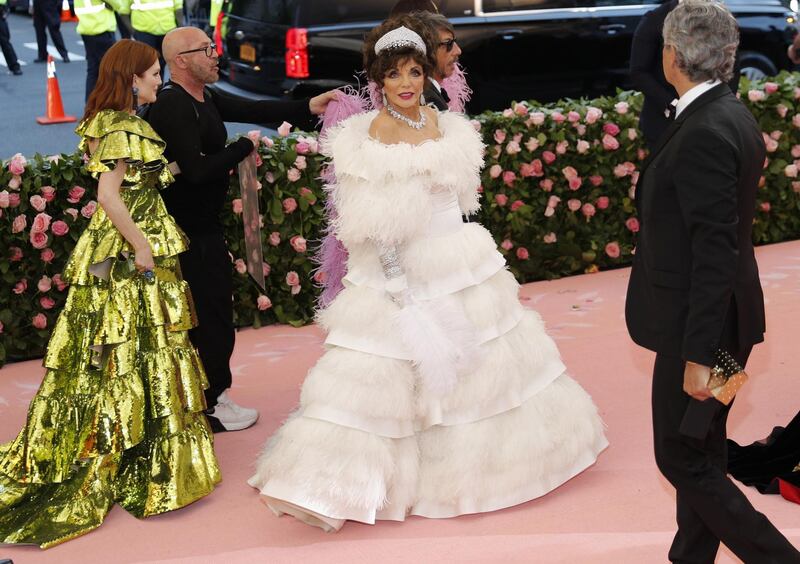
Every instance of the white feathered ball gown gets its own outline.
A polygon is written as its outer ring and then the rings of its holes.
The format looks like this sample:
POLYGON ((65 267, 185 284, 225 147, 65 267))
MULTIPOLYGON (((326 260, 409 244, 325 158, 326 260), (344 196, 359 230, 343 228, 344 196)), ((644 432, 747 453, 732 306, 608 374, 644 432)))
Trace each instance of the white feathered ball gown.
POLYGON ((506 508, 544 495, 592 465, 607 444, 601 419, 590 397, 566 372, 558 351, 538 314, 521 306, 516 282, 488 231, 476 223, 462 223, 462 214, 477 211, 483 147, 479 134, 463 116, 451 112, 438 115, 441 138, 418 145, 383 145, 367 135, 375 111, 353 116, 329 132, 322 149, 333 161, 336 174, 337 235, 350 252, 344 290, 317 318, 327 332, 326 352, 310 371, 302 387, 299 407, 267 443, 249 482, 276 514, 287 513, 328 530, 337 530, 346 519, 372 524, 377 519, 403 520, 407 514, 441 518, 506 508), (400 336, 396 320, 400 307, 385 291, 386 281, 379 258, 379 247, 396 246, 417 306, 454 311, 468 322, 474 355, 467 370, 462 369, 447 394, 435 393, 422 380, 414 362, 413 344, 400 336))

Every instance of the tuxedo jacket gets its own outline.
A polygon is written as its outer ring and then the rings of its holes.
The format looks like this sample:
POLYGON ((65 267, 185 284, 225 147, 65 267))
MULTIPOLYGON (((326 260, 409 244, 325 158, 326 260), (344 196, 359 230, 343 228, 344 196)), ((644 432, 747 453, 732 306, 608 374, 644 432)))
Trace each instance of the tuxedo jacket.
POLYGON ((432 104, 440 111, 448 111, 448 103, 442 94, 434 85, 430 80, 426 80, 426 83, 423 92, 426 104, 432 104))
MULTIPOLYGON (((631 46, 630 63, 630 72, 631 80, 635 88, 644 94, 644 100, 640 116, 639 128, 650 149, 654 147, 673 119, 664 115, 664 111, 669 108, 672 101, 678 97, 676 91, 667 81, 663 72, 662 60, 663 38, 662 34, 664 22, 667 16, 678 4, 678 0, 668 0, 642 17, 635 31, 631 46)), ((736 69, 729 85, 732 92, 737 93, 740 77, 738 55, 736 69)))
POLYGON ((765 325, 763 297, 751 236, 757 188, 767 152, 760 129, 751 113, 731 92, 727 84, 720 84, 703 94, 686 107, 665 132, 659 144, 643 164, 636 188, 636 202, 640 224, 626 302, 626 320, 630 335, 637 344, 660 353, 711 367, 723 333, 735 335, 740 349, 762 341, 765 325))

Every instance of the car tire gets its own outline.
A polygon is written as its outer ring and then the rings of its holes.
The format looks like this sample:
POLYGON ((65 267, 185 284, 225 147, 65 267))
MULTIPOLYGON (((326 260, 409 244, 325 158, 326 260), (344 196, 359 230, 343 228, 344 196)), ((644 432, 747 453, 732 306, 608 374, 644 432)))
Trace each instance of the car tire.
POLYGON ((777 69, 770 59, 761 53, 745 51, 740 53, 740 74, 752 81, 762 79, 769 76, 773 76, 777 74, 777 69))

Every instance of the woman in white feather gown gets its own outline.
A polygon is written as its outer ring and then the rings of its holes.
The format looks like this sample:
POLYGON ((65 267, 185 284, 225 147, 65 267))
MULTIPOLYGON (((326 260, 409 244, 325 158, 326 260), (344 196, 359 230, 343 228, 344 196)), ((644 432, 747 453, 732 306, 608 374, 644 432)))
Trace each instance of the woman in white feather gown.
MULTIPOLYGON (((303 383, 299 407, 267 443, 249 483, 276 514, 286 513, 329 531, 338 530, 347 519, 373 524, 377 519, 402 520, 408 515, 442 518, 506 508, 542 496, 593 464, 607 443, 596 408, 588 394, 570 377, 538 314, 520 306, 517 285, 489 233, 477 223, 463 223, 462 215, 476 212, 484 147, 476 130, 462 115, 420 107, 418 101, 427 68, 423 39, 393 22, 377 27, 367 39, 367 71, 381 83, 390 108, 352 116, 328 133, 322 147, 335 166, 336 234, 349 251, 344 288, 317 319, 327 332, 326 350, 303 383)), ((399 21, 412 28, 414 19, 399 21)))

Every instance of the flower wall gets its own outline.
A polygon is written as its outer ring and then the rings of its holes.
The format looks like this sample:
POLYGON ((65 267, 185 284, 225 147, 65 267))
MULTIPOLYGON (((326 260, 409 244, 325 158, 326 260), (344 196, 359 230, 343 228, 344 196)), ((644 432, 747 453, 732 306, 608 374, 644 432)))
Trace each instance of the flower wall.
MULTIPOLYGON (((473 120, 487 144, 486 164, 482 177, 483 206, 477 217, 494 235, 518 281, 524 282, 629 265, 639 227, 634 204, 636 178, 647 152, 637 130, 641 95, 622 91, 616 96, 586 101, 567 101, 541 106, 533 102, 516 104, 507 110, 482 114, 473 120)), ((6 361, 40 356, 68 290, 60 275, 72 247, 96 209, 96 186, 82 170, 82 154, 27 158, 17 155, 3 163, 0 181, 0 365, 6 361)), ((238 178, 232 174, 230 196, 224 214, 233 275, 236 325, 256 327, 277 322, 300 326, 312 320, 319 282, 325 273, 315 272, 311 257, 324 223, 324 190, 319 180, 324 164, 314 135, 289 131, 286 123, 273 140, 251 131, 252 138, 260 138, 258 166, 266 290, 259 289, 246 272, 238 178)), ((741 97, 755 115, 763 131, 768 152, 758 198, 753 240, 761 245, 800 237, 800 75, 783 73, 767 82, 752 83, 742 80, 741 97)))

